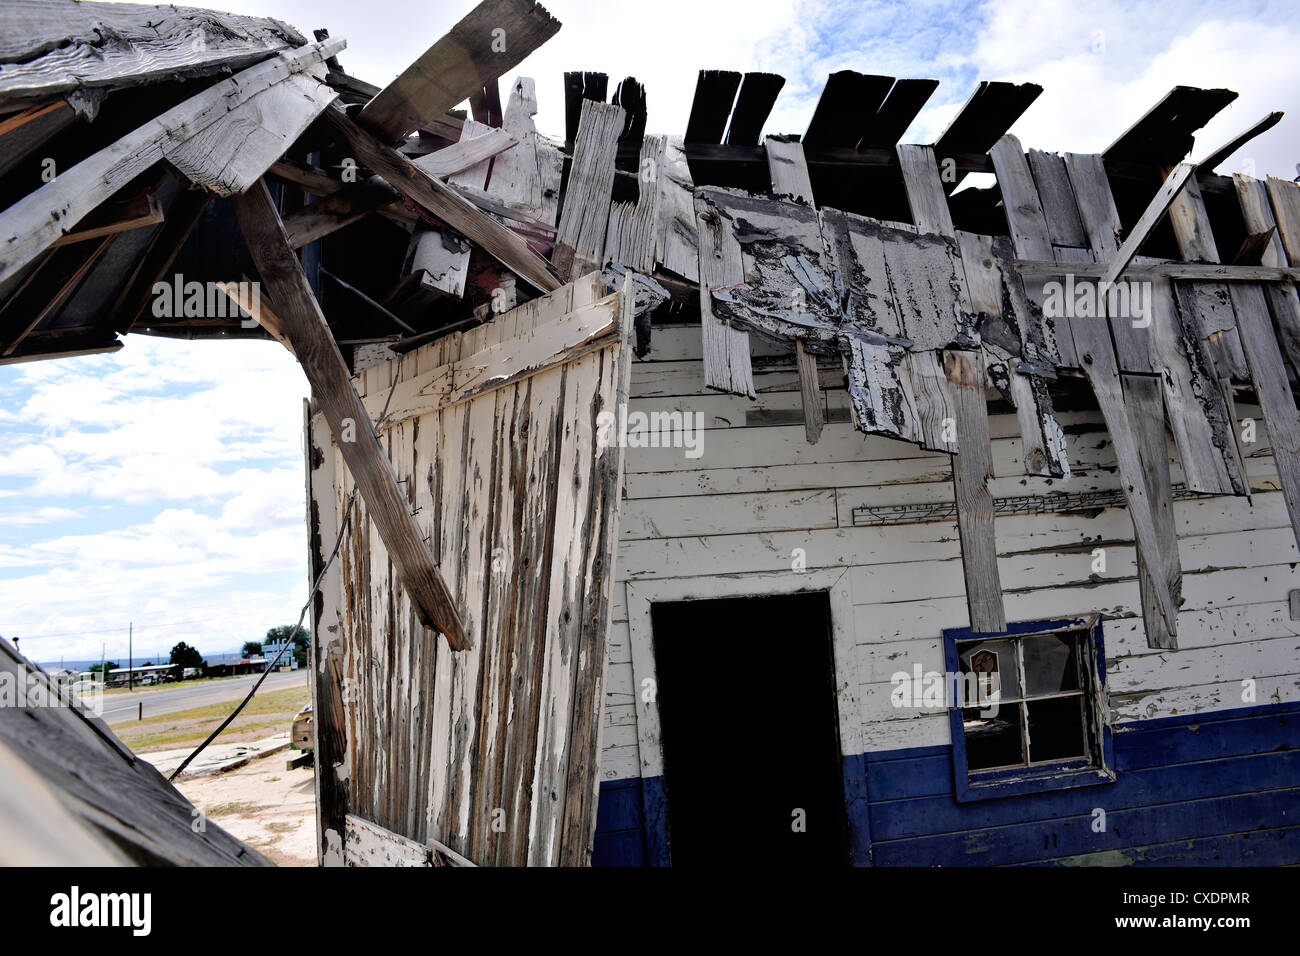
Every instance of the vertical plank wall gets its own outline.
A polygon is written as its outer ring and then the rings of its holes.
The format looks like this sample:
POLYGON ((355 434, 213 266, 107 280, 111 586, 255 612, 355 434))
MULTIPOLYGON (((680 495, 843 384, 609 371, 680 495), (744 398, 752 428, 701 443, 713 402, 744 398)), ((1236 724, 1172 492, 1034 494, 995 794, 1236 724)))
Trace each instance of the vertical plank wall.
MULTIPOLYGON (((954 799, 947 712, 899 711, 890 705, 893 672, 944 671, 941 631, 968 624, 956 519, 892 526, 854 527, 854 507, 953 501, 948 457, 856 431, 848 420, 842 370, 823 365, 821 376, 828 421, 817 445, 806 443, 795 358, 754 342, 755 401, 705 388, 698 327, 656 327, 650 356, 633 364, 630 411, 702 413, 705 429, 701 457, 690 460, 680 448, 627 448, 601 769, 602 786, 595 863, 663 863, 662 763, 639 721, 627 594, 778 593, 792 589, 794 549, 804 550, 807 578, 848 583, 851 642, 836 642, 836 683, 856 686, 848 736, 861 744, 844 753, 846 789, 867 794, 850 805, 856 862, 882 864, 1073 862, 1300 862, 1295 808, 1300 801, 1300 623, 1289 619, 1288 590, 1300 587, 1297 550, 1257 407, 1238 406, 1238 416, 1256 421, 1256 443, 1246 446, 1254 502, 1232 497, 1181 498, 1173 504, 1184 576, 1178 651, 1152 650, 1143 631, 1132 525, 1125 509, 997 517, 999 567, 1009 623, 1101 612, 1118 773, 1115 785, 961 804, 954 799), (1112 816, 1106 833, 1092 832, 1092 810, 1101 805, 1112 816), (1105 549, 1105 572, 1093 571, 1097 548, 1105 549), (1254 679, 1254 700, 1243 699, 1243 679, 1254 679)), ((1115 457, 1099 411, 1060 413, 1073 474, 1065 480, 1025 475, 1015 415, 991 415, 993 497, 1119 488, 1115 457)), ((1170 445, 1172 482, 1184 480, 1170 445)), ((719 761, 726 763, 726 740, 719 736, 719 761)))
MULTIPOLYGON (((454 653, 442 637, 420 626, 360 500, 314 615, 321 861, 341 862, 342 814, 351 813, 415 841, 438 840, 479 865, 585 864, 590 851, 617 503, 621 450, 596 443, 597 416, 625 396, 626 351, 617 337, 572 350, 564 361, 467 400, 439 407, 419 393, 440 386, 428 373, 499 343, 527 343, 531 329, 595 302, 604 293, 595 274, 462 334, 457 333, 361 373, 356 380, 368 408, 378 414, 397 375, 393 406, 379 432, 411 507, 455 598, 473 649, 454 653)), ((332 545, 353 484, 327 431, 311 429, 312 550, 317 569, 332 545)), ((602 302, 624 327, 618 295, 602 302)))

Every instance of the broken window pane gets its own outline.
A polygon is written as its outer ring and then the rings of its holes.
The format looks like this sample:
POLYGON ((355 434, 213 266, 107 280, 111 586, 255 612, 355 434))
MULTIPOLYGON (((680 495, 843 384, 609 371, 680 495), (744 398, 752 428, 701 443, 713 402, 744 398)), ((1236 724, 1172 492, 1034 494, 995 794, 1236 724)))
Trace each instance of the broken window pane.
POLYGON ((1021 704, 1003 704, 998 708, 997 717, 982 717, 979 709, 972 708, 963 711, 963 716, 968 770, 973 770, 1020 765, 1024 763, 1021 738, 1021 704))
POLYGON ((1033 701, 1028 704, 1028 714, 1031 763, 1086 756, 1086 751, 1082 706, 1083 699, 1079 696, 1072 696, 1033 701))
POLYGON ((1080 689, 1077 657, 1077 636, 1070 634, 1060 635, 1050 634, 1025 638, 1022 643, 1026 689, 1026 695, 1047 694, 1080 689))

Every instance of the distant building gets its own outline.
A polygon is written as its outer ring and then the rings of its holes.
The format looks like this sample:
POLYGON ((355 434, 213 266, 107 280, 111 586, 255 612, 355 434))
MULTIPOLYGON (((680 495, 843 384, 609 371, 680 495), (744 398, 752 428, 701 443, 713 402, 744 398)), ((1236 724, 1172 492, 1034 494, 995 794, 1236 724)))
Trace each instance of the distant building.
MULTIPOLYGON (((281 641, 267 641, 262 644, 264 657, 269 665, 291 641, 285 640, 281 641)), ((292 647, 288 647, 280 661, 280 666, 294 670, 299 668, 292 647)))

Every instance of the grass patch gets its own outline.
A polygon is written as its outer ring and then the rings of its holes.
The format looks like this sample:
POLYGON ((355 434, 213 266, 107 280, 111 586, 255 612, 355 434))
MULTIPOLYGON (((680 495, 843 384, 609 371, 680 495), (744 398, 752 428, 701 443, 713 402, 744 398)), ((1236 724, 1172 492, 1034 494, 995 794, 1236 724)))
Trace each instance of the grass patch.
POLYGON ((214 806, 206 815, 210 818, 220 816, 245 815, 255 813, 267 807, 247 801, 235 801, 214 806))
MULTIPOLYGON (((197 746, 237 707, 239 701, 231 700, 135 721, 114 724, 113 730, 126 745, 136 752, 197 746)), ((293 718, 312 698, 309 685, 257 694, 214 743, 243 742, 268 736, 282 730, 289 731, 293 718)))

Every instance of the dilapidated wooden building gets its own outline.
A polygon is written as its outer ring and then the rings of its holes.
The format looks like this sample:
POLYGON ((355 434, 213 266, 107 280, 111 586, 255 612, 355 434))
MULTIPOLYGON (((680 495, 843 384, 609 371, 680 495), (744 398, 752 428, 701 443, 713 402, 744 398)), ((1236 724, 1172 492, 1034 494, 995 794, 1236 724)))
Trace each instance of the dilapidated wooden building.
POLYGON ((1235 98, 1231 91, 1177 87, 1100 155, 1028 151, 1007 131, 1042 91, 1032 84, 982 83, 935 144, 898 143, 938 83, 845 71, 832 74, 802 133, 761 136, 783 78, 702 70, 685 132, 649 134, 653 89, 590 72, 565 74, 563 142, 534 129, 540 85, 512 70, 561 25, 532 1, 485 0, 383 90, 345 72, 342 40, 266 21, 188 9, 6 0, 0 62, 0 349, 6 362, 117 349, 122 334, 274 338, 296 354, 313 388, 305 417, 320 861, 324 864, 641 865, 793 861, 862 865, 1298 863, 1300 419, 1293 390, 1300 367, 1300 185, 1216 172, 1228 155, 1281 119, 1276 113, 1192 163, 1193 134, 1235 98))

